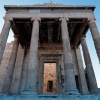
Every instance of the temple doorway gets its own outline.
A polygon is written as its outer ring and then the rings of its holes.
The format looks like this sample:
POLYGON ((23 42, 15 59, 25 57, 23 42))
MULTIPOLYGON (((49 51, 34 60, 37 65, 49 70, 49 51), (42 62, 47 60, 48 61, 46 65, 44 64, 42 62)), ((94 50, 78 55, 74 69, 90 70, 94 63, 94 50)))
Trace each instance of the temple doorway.
POLYGON ((43 88, 43 94, 56 94, 57 92, 57 75, 56 71, 57 73, 56 68, 56 63, 44 63, 44 75, 43 88))

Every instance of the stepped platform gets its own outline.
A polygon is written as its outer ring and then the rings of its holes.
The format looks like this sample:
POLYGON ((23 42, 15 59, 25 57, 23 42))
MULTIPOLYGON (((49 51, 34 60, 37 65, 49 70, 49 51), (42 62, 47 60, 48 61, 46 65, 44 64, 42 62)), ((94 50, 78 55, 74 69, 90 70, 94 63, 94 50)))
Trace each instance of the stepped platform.
POLYGON ((0 100, 100 100, 100 95, 0 95, 0 100))

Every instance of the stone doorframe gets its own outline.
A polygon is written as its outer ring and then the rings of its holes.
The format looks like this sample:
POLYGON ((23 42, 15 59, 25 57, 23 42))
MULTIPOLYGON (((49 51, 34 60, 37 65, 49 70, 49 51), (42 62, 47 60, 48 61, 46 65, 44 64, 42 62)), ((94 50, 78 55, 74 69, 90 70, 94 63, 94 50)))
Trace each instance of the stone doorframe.
POLYGON ((52 62, 56 63, 56 67, 57 79, 57 94, 60 93, 61 93, 60 82, 60 77, 59 79, 60 71, 60 66, 59 61, 60 63, 60 56, 61 58, 62 54, 52 54, 54 55, 51 54, 47 55, 49 54, 44 54, 41 56, 39 56, 39 63, 38 67, 39 65, 38 70, 38 89, 37 87, 38 91, 37 89, 38 93, 39 94, 43 94, 43 88, 44 74, 44 63, 49 63, 47 62, 51 63, 49 62, 54 63, 52 62), (52 56, 55 55, 55 57, 52 56), (58 73, 59 71, 59 75, 58 73))

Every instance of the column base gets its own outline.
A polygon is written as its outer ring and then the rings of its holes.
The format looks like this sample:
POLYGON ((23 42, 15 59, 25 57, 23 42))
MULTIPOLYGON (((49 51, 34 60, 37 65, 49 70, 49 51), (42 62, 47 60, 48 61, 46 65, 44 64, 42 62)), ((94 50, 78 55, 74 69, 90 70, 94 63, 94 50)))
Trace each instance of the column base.
POLYGON ((79 90, 74 89, 76 90, 69 90, 65 91, 65 94, 70 95, 79 95, 81 94, 77 91, 79 90))
POLYGON ((95 90, 90 91, 90 94, 100 94, 99 89, 95 89, 95 90))
POLYGON ((24 91, 20 94, 25 95, 37 95, 37 92, 33 90, 28 89, 24 89, 24 91))

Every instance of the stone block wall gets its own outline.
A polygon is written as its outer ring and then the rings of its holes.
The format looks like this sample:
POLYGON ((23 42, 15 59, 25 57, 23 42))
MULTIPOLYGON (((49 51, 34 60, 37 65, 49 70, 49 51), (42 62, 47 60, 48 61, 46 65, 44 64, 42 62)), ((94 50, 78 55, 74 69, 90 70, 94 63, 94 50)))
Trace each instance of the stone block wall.
POLYGON ((0 92, 2 92, 2 89, 4 81, 8 67, 8 65, 11 53, 13 46, 13 40, 11 43, 7 43, 3 57, 0 67, 0 92))
POLYGON ((57 92, 57 81, 56 68, 56 63, 44 63, 44 79, 43 92, 45 94, 56 94, 57 92), (49 82, 51 81, 52 82, 51 85, 53 86, 49 86, 50 85, 49 82), (49 87, 51 88, 51 90, 50 92, 49 87))

